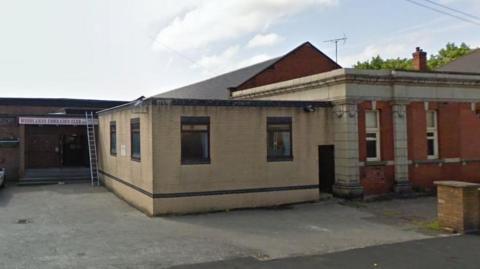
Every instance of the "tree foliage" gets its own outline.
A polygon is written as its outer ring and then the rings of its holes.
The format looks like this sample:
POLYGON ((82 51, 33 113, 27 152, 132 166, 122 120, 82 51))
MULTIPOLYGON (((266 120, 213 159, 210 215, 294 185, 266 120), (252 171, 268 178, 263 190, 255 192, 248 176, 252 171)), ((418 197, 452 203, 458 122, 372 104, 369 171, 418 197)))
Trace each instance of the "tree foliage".
POLYGON ((470 47, 464 43, 463 42, 460 46, 456 46, 455 43, 447 43, 446 47, 441 49, 436 55, 432 55, 428 61, 428 65, 430 69, 435 69, 456 59, 467 54, 471 51, 470 47))
POLYGON ((411 59, 402 58, 390 59, 384 59, 380 56, 379 55, 377 56, 372 58, 371 60, 363 62, 357 62, 357 64, 353 66, 355 67, 353 68, 362 69, 373 69, 377 70, 379 69, 402 70, 410 70, 413 68, 411 59))
MULTIPOLYGON (((404 58, 388 59, 384 59, 378 55, 370 60, 362 62, 357 62, 354 66, 354 68, 361 69, 372 69, 377 70, 381 69, 392 70, 413 70, 413 64, 412 59, 404 58)), ((428 67, 432 70, 437 68, 458 58, 467 54, 471 51, 470 47, 463 42, 459 47, 454 43, 447 43, 446 47, 441 49, 437 54, 431 55, 427 62, 428 67)))

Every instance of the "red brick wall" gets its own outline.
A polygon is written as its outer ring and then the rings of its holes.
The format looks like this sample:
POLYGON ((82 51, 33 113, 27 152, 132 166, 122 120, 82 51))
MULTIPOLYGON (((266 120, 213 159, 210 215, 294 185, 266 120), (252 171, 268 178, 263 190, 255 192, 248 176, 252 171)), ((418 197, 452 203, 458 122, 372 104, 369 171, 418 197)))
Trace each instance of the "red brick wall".
MULTIPOLYGON (((429 102, 429 109, 438 111, 439 160, 458 158, 472 161, 465 163, 442 163, 438 162, 428 163, 415 163, 415 161, 427 161, 426 120, 425 102, 412 102, 407 107, 408 150, 409 160, 413 161, 409 168, 409 175, 412 186, 425 190, 433 189, 433 182, 439 180, 454 180, 474 182, 480 183, 480 118, 472 111, 470 103, 438 102, 429 102)), ((394 183, 394 166, 383 164, 360 166, 360 179, 367 195, 381 194, 392 191, 394 183)), ((377 102, 377 108, 380 112, 381 140, 381 161, 394 161, 393 120, 392 108, 389 102, 377 102)), ((365 119, 365 110, 371 109, 371 102, 364 102, 359 105, 359 117, 358 121, 359 135, 359 158, 361 162, 366 162, 365 119)))
MULTIPOLYGON (((474 160, 480 160, 480 142, 478 138, 480 133, 480 120, 472 110, 469 103, 437 102, 429 102, 429 109, 433 110, 437 110, 438 116, 439 154, 439 159, 452 158, 456 158, 474 160)), ((476 182, 480 182, 480 162, 470 162, 466 164, 460 163, 448 163, 412 164, 409 169, 410 179, 413 186, 417 188, 430 190, 434 188, 433 182, 441 180, 454 180, 476 182)), ((423 102, 415 102, 408 106, 408 118, 409 159, 413 161, 422 161, 427 160, 426 131, 426 116, 425 107, 423 102)))
MULTIPOLYGON (((13 147, 2 147, 0 144, 0 168, 5 168, 8 179, 18 177, 18 168, 20 155, 19 146, 13 147)), ((6 117, 0 115, 0 139, 4 139, 19 138, 19 130, 18 125, 16 122, 16 117, 6 117)))
POLYGON ((426 127, 426 114, 424 104, 423 102, 415 102, 407 105, 407 126, 408 148, 408 152, 409 160, 426 160, 427 158, 426 127))
MULTIPOLYGON (((360 167, 360 179, 366 195, 374 195, 392 192, 394 181, 394 165, 368 165, 360 167)), ((377 102, 376 106, 380 113, 380 121, 381 161, 393 161, 394 159, 393 122, 391 105, 387 102, 377 102)), ((365 138, 366 134, 365 125, 365 111, 372 109, 371 102, 364 102, 358 105, 359 147, 359 151, 360 161, 366 163, 366 142, 365 138)))
POLYGON ((250 79, 238 87, 236 90, 240 90, 257 87, 278 82, 284 81, 334 70, 340 68, 335 62, 320 52, 311 44, 307 43, 293 51, 271 67, 250 79))
POLYGON ((461 138, 459 142, 460 147, 460 153, 464 158, 471 159, 480 159, 480 117, 475 114, 471 109, 470 104, 463 104, 459 110, 459 116, 462 120, 458 124, 459 129, 461 138))
MULTIPOLYGON (((17 122, 17 115, 45 115, 45 114, 58 111, 60 109, 59 107, 25 106, 19 106, 5 105, 0 107, 0 118, 15 118, 14 124, 2 125, 0 123, 0 138, 4 138, 8 137, 19 138, 20 136, 20 128, 17 122)), ((0 167, 6 169, 8 180, 15 180, 19 177, 20 161, 20 146, 10 148, 4 148, 0 147, 0 167)), ((24 143, 24 141, 20 141, 20 143, 24 143)))

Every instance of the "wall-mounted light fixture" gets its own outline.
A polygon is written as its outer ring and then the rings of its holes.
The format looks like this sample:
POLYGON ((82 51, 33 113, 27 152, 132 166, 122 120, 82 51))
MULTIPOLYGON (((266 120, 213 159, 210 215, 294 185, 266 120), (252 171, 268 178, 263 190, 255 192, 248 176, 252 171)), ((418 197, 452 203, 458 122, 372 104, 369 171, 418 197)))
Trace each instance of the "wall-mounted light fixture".
POLYGON ((316 111, 315 107, 312 106, 312 105, 308 105, 303 108, 305 112, 309 113, 314 112, 316 111))

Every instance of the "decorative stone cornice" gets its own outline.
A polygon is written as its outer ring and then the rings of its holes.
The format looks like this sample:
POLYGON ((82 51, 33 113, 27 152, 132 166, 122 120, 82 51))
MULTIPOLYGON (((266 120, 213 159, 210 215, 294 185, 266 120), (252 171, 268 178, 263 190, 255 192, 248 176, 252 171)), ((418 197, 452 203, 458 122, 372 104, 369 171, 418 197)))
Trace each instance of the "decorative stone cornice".
MULTIPOLYGON (((391 71, 361 70, 349 69, 342 69, 307 77, 244 90, 231 93, 233 99, 244 99, 259 98, 304 91, 319 88, 325 88, 336 85, 344 84, 398 86, 411 86, 422 87, 449 88, 480 89, 480 74, 458 74, 434 72, 429 72, 425 73, 421 72, 391 71)), ((330 96, 328 100, 332 101, 338 98, 346 98, 341 96, 330 96)))
POLYGON ((263 97, 272 96, 279 94, 284 94, 294 92, 304 91, 317 88, 325 87, 342 84, 347 81, 341 76, 335 76, 324 80, 316 80, 297 84, 285 85, 281 85, 272 89, 265 90, 261 90, 262 87, 255 88, 238 91, 230 93, 233 99, 247 99, 263 97))

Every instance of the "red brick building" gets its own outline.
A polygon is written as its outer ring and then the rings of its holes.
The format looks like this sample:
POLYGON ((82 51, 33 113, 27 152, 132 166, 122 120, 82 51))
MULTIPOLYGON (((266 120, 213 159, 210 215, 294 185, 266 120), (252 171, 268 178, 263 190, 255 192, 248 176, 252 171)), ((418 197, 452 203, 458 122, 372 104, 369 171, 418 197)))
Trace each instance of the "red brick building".
POLYGON ((88 155, 85 122, 85 111, 96 111, 123 104, 126 102, 94 100, 14 98, 0 98, 0 168, 6 168, 7 180, 12 181, 31 176, 62 176, 59 171, 74 168, 71 172, 77 176, 88 175, 89 160, 88 155), (48 170, 54 174, 31 173, 39 170, 48 170))
POLYGON ((365 70, 339 69, 278 83, 272 79, 270 83, 264 81, 262 86, 232 90, 232 99, 277 100, 314 100, 331 101, 334 105, 332 112, 332 132, 334 137, 335 157, 335 192, 341 195, 354 196, 362 194, 371 195, 408 191, 412 189, 433 190, 433 181, 446 180, 456 180, 474 182, 480 182, 480 142, 477 138, 480 134, 480 70, 475 69, 479 62, 467 58, 478 58, 478 50, 456 61, 451 67, 446 66, 437 71, 428 71, 426 61, 428 55, 418 47, 413 56, 414 71, 365 70))

